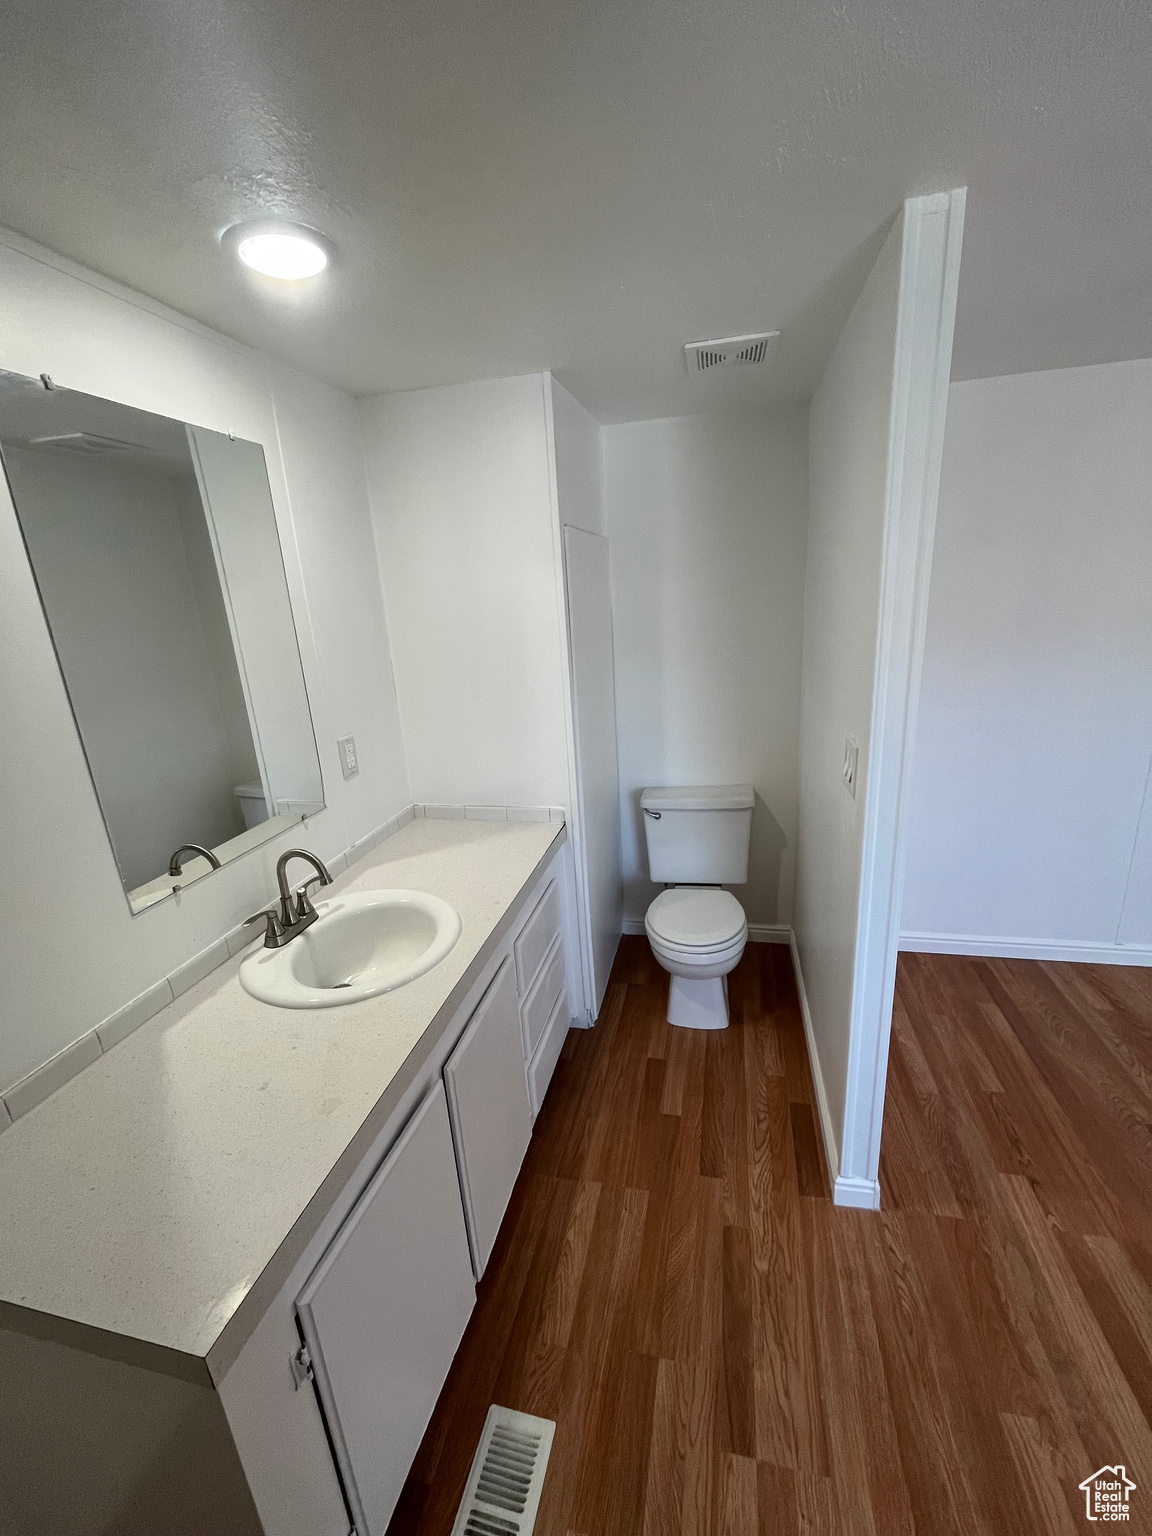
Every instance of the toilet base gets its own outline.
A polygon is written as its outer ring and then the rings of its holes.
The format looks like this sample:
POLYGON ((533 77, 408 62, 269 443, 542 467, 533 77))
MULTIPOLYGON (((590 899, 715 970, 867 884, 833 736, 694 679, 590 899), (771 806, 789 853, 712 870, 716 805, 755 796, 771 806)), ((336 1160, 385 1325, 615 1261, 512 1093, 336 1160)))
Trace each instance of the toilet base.
POLYGON ((729 1022, 726 975, 702 979, 671 975, 670 980, 667 1019, 670 1024, 683 1028, 716 1030, 726 1028, 729 1022))

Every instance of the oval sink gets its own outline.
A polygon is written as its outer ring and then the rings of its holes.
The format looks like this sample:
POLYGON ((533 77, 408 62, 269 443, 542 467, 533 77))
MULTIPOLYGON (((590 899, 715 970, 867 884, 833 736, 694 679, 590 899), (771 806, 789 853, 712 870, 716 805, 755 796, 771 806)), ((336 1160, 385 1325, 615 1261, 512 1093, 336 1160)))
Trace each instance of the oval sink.
POLYGON ((354 893, 315 903, 319 919, 281 949, 260 948, 245 959, 240 968, 240 982, 249 994, 276 1007, 321 1008, 349 1004, 393 990, 428 972, 449 954, 461 932, 461 921, 455 909, 441 899, 423 892, 399 889, 354 893))

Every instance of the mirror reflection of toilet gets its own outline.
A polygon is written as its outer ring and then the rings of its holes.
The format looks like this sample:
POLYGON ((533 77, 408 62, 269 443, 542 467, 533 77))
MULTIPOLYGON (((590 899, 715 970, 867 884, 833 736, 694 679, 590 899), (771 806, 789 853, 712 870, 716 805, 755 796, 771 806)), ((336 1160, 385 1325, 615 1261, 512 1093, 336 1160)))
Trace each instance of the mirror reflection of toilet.
POLYGON ((721 886, 747 883, 754 790, 750 785, 647 788, 641 798, 651 881, 669 886, 652 901, 644 924, 654 956, 671 977, 667 1016, 669 1023, 686 1028, 719 1029, 728 1026, 727 975, 739 961, 747 941, 747 919, 737 898, 721 886))
POLYGON ((245 828, 250 829, 265 822, 270 818, 263 788, 259 780, 235 787, 235 794, 239 802, 245 828))

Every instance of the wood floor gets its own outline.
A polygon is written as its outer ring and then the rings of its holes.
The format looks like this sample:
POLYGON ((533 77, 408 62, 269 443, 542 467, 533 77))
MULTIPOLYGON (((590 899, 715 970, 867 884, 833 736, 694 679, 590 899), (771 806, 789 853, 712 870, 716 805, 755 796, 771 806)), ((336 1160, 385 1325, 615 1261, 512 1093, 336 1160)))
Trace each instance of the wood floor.
POLYGON ((392 1532, 448 1536, 489 1402, 554 1418, 558 1427, 536 1531, 540 1536, 708 1533, 850 1536, 1061 1536, 1090 1530, 1078 1482, 1104 1464, 1123 1463, 1136 1484, 1127 1530, 1152 1530, 1152 970, 904 955, 900 959, 881 1174, 882 1214, 835 1209, 829 1196, 788 949, 752 944, 731 980, 732 1026, 714 1035, 672 1030, 663 1019, 667 980, 640 939, 624 939, 598 1028, 570 1035, 479 1296, 477 1308, 393 1521, 392 1532))

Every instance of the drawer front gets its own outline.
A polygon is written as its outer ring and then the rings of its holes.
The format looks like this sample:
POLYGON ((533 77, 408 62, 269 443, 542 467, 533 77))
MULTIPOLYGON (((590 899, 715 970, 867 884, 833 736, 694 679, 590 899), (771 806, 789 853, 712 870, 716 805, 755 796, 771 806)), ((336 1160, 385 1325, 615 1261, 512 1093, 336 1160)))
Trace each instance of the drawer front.
POLYGON ((521 1010, 525 1061, 530 1061, 550 1017, 557 998, 564 985, 564 948, 561 936, 557 935, 552 947, 521 1010))
POLYGON ((518 990, 522 999, 526 997, 543 961, 560 929, 560 899, 558 885, 552 880, 515 941, 514 948, 518 990))
POLYGON ((538 1114, 566 1038, 569 1026, 569 1011, 566 991, 562 990, 554 1006, 528 1069, 528 1084, 533 1116, 538 1114))

